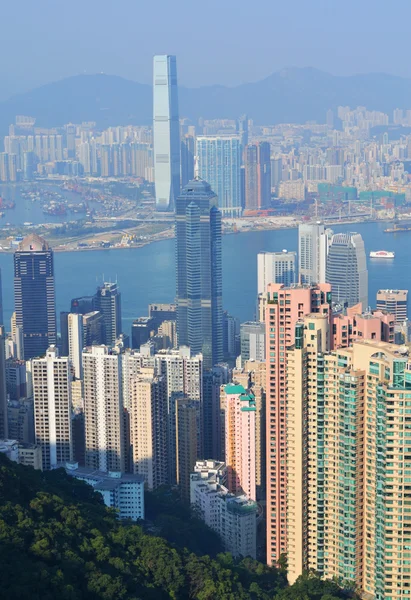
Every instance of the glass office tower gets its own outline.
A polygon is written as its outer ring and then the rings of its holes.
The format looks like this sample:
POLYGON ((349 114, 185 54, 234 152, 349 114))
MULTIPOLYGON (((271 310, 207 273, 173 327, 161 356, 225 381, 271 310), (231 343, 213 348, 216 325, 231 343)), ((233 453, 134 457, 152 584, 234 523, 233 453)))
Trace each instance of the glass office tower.
POLYGON ((14 255, 14 283, 16 326, 22 328, 24 343, 24 360, 40 356, 44 356, 49 346, 56 344, 55 282, 54 277, 53 252, 45 240, 35 234, 31 234, 22 241, 14 255))
POLYGON ((210 184, 212 190, 218 197, 218 206, 224 216, 231 217, 240 216, 242 211, 241 200, 241 154, 242 150, 239 136, 198 136, 196 143, 196 151, 198 159, 198 172, 199 176, 210 184))
POLYGON ((174 210, 176 199, 180 192, 180 144, 176 56, 159 55, 154 57, 153 72, 153 130, 154 152, 155 186, 156 209, 160 211, 174 210))
POLYGON ((203 353, 204 368, 208 369, 223 360, 223 344, 222 277, 221 238, 221 214, 217 207, 217 198, 209 184, 198 178, 188 183, 176 201, 176 233, 177 329, 179 345, 188 345, 193 354, 203 353))

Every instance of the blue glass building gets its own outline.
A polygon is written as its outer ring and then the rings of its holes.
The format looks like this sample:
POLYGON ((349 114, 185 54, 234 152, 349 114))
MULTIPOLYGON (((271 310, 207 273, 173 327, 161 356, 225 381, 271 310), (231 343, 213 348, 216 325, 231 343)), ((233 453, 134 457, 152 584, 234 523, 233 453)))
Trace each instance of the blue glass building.
POLYGON ((196 142, 196 152, 198 159, 198 173, 201 178, 209 183, 213 192, 218 196, 218 206, 224 216, 231 217, 240 216, 242 211, 241 192, 241 158, 242 150, 240 136, 198 136, 196 142))
POLYGON ((222 297, 221 213, 217 207, 217 198, 209 184, 200 179, 195 179, 186 185, 176 203, 176 276, 177 332, 179 345, 186 345, 190 347, 193 354, 203 353, 204 368, 208 369, 223 360, 223 320, 222 297))

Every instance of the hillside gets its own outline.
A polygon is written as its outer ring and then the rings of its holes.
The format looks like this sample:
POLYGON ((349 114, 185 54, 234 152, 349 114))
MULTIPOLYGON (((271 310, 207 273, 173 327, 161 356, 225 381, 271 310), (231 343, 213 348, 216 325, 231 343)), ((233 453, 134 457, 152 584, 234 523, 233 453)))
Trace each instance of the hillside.
MULTIPOLYGON (((273 74, 263 80, 234 87, 212 86, 197 88, 179 87, 180 116, 185 116, 196 122, 199 117, 210 118, 234 118, 246 112, 257 124, 273 124, 283 122, 303 123, 308 120, 325 121, 326 111, 339 105, 362 106, 391 113, 394 108, 411 108, 411 79, 377 73, 344 77, 336 76, 311 68, 287 68, 273 74)), ((101 126, 152 123, 152 90, 150 85, 142 84, 112 75, 97 74, 75 76, 39 87, 29 92, 14 96, 0 103, 0 135, 5 133, 17 114, 36 116, 38 126, 50 127, 70 122, 95 121, 101 126)))
POLYGON ((286 587, 283 576, 276 570, 250 559, 235 562, 229 554, 219 554, 214 558, 196 555, 176 544, 167 543, 164 539, 146 533, 143 527, 129 523, 119 523, 111 510, 104 507, 100 498, 87 484, 72 479, 62 470, 43 473, 10 462, 4 455, 0 453, 0 585, 2 600, 85 600, 160 600, 164 599, 185 600, 289 600, 301 598, 308 600, 335 600, 346 597, 333 582, 320 582, 315 576, 303 576, 294 586, 286 587))

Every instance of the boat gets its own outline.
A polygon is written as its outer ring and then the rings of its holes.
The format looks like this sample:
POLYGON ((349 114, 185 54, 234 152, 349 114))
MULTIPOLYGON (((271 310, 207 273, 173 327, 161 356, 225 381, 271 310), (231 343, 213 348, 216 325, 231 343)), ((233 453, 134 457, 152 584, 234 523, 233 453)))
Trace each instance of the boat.
POLYGON ((374 258, 391 259, 395 258, 395 252, 382 250, 380 251, 371 251, 370 254, 370 258, 374 258))
POLYGON ((392 228, 383 229, 384 233, 393 233, 406 232, 411 231, 411 225, 407 225, 401 226, 396 225, 392 228))

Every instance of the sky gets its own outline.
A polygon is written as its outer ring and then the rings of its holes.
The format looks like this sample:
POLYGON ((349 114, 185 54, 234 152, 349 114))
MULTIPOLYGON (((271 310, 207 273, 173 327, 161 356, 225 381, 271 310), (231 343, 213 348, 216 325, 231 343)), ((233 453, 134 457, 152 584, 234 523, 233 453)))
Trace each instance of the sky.
POLYGON ((19 0, 0 0, 0 98, 75 74, 104 72, 147 83, 151 81, 152 58, 153 54, 177 54, 179 83, 191 87, 213 84, 235 85, 261 79, 285 67, 315 67, 337 75, 371 72, 383 72, 410 77, 409 44, 410 0, 398 0, 391 6, 384 0, 291 0, 202 0, 19 0))

